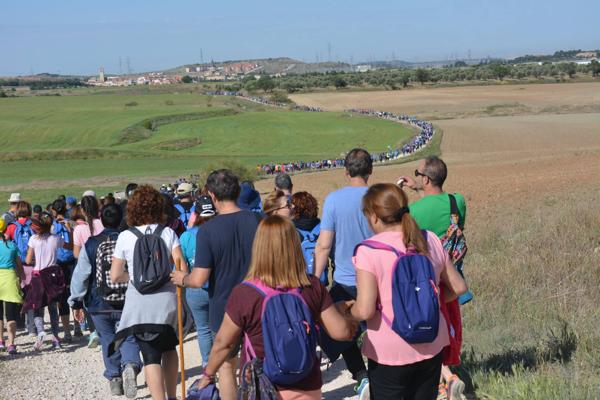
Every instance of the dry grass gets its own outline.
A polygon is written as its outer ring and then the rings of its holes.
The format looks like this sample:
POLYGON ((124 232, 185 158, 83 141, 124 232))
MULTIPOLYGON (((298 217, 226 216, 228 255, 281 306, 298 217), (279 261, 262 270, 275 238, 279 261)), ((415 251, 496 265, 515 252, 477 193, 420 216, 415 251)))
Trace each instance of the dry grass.
MULTIPOLYGON (((449 172, 446 190, 464 193, 468 203, 467 232, 470 248, 465 267, 470 286, 476 299, 464 309, 465 339, 466 352, 460 373, 468 383, 471 394, 476 398, 495 399, 579 399, 598 398, 600 366, 599 335, 596 325, 600 317, 600 295, 596 287, 600 272, 600 113, 551 115, 488 116, 517 109, 543 110, 568 110, 574 107, 588 107, 590 112, 600 105, 600 84, 576 84, 572 85, 544 85, 453 88, 394 92, 341 93, 295 96, 294 100, 311 99, 309 104, 335 108, 365 107, 406 113, 451 114, 456 117, 477 113, 486 117, 436 121, 444 131, 441 156, 448 162, 449 172)), ((321 174, 294 177, 295 189, 313 191, 321 202, 327 193, 344 185, 343 171, 334 171, 321 174)), ((399 175, 412 174, 417 162, 406 164, 376 168, 371 182, 394 182, 399 175)), ((272 188, 272 181, 258 183, 263 192, 272 188)))

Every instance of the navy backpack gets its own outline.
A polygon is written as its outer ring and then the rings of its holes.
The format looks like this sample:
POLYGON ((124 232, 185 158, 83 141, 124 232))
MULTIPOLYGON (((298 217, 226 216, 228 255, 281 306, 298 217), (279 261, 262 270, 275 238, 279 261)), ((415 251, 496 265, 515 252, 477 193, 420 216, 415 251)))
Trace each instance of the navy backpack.
POLYGON ((429 258, 412 250, 402 252, 387 244, 371 240, 365 240, 355 247, 354 256, 359 246, 365 246, 373 249, 393 252, 397 257, 393 267, 392 284, 392 306, 394 314, 393 322, 386 314, 379 303, 378 307, 384 321, 390 328, 407 342, 413 344, 433 342, 438 334, 440 308, 438 296, 439 292, 436 282, 435 273, 429 258))
POLYGON ((210 384, 202 389, 198 389, 198 385, 201 380, 195 380, 188 390, 188 393, 185 400, 220 400, 219 392, 215 384, 210 384))
MULTIPOLYGON (((311 312, 301 294, 301 289, 274 289, 267 286, 258 281, 245 281, 244 284, 253 288, 259 292, 263 298, 261 319, 265 358, 262 362, 262 371, 271 383, 278 385, 291 385, 300 381, 308 376, 317 359, 316 348, 318 335, 311 312)), ((246 333, 244 347, 248 361, 258 358, 246 333)))

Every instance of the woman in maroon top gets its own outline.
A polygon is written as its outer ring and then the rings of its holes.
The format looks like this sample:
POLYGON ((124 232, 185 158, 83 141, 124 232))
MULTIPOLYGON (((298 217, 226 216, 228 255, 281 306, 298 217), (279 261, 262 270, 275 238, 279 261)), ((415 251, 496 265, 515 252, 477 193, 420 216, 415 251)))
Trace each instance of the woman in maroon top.
MULTIPOLYGON (((302 288, 301 294, 312 314, 315 321, 325 328, 331 337, 338 340, 351 340, 357 325, 345 319, 333 303, 326 289, 317 278, 306 274, 306 268, 300 245, 299 237, 290 219, 275 215, 268 217, 260 223, 254 240, 252 258, 247 280, 259 280, 267 287, 302 288)), ((233 290, 226 307, 226 314, 222 325, 216 337, 211 354, 200 383, 201 388, 213 381, 214 375, 221 365, 236 348, 243 334, 247 334, 258 358, 264 358, 264 352, 261 321, 261 310, 263 298, 256 290, 246 285, 240 284, 233 290)), ((277 387, 281 399, 321 399, 321 391, 322 381, 319 363, 315 363, 312 371, 305 379, 289 387, 277 387)), ((342 302, 339 309, 345 309, 346 305, 342 302)))

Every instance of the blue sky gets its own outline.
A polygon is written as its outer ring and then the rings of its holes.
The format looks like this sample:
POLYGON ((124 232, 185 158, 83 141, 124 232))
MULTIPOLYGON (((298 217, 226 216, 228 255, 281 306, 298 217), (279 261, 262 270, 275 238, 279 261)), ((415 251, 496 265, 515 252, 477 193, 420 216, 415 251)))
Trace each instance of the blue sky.
POLYGON ((104 66, 107 72, 119 73, 119 57, 122 73, 127 71, 127 58, 133 72, 163 69, 200 61, 201 50, 205 61, 287 56, 310 62, 329 59, 329 47, 333 60, 350 61, 387 60, 392 58, 413 61, 465 58, 470 53, 475 58, 490 56, 509 57, 531 53, 538 54, 573 48, 600 48, 600 1, 466 0, 322 1, 251 1, 231 0, 226 2, 133 0, 73 1, 62 0, 44 1, 4 1, 0 23, 0 76, 47 72, 53 73, 94 74, 99 66, 104 66))

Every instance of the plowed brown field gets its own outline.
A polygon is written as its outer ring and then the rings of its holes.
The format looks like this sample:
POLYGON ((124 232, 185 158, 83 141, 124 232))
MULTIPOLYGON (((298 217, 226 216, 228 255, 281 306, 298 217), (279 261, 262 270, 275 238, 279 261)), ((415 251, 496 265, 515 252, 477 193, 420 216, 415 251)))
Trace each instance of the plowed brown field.
MULTIPOLYGON (((578 186, 600 182, 600 113, 552 114, 545 113, 527 115, 460 118, 432 121, 443 129, 442 156, 448 163, 449 177, 446 185, 448 190, 462 192, 467 196, 471 216, 484 215, 493 210, 498 203, 522 203, 524 198, 540 200, 559 192, 575 190, 578 186)), ((399 91, 307 94, 293 96, 295 102, 337 110, 360 107, 411 114, 432 114, 431 110, 461 114, 466 110, 480 110, 493 104, 518 102, 532 108, 553 107, 560 110, 575 106, 589 109, 600 106, 600 84, 583 84, 468 87, 399 91)), ((300 175, 293 179, 298 190, 308 190, 315 193, 321 201, 327 193, 344 184, 343 171, 332 171, 323 173, 300 175)), ((376 168, 371 182, 393 181, 402 174, 413 174, 415 163, 376 168)), ((272 189, 272 181, 259 182, 259 188, 264 191, 272 189)))
POLYGON ((417 89, 394 91, 353 92, 335 92, 300 94, 289 96, 296 103, 316 106, 331 110, 342 110, 350 108, 368 108, 417 115, 431 119, 473 116, 505 115, 539 113, 600 112, 600 81, 592 83, 511 85, 502 85, 417 89))
MULTIPOLYGON (((469 249, 464 272, 475 299, 463 308, 463 368, 457 371, 467 383, 469 398, 530 399, 596 398, 599 369, 597 365, 599 334, 592 324, 599 319, 597 281, 599 274, 600 228, 600 83, 580 84, 471 87, 378 92, 309 94, 293 96, 294 101, 335 110, 360 107, 417 115, 430 120, 443 129, 442 158, 448 162, 449 174, 445 189, 465 194, 468 206, 466 231, 469 249)), ((294 176, 295 190, 307 190, 315 194, 321 203, 327 193, 345 184, 342 170, 294 176)), ((371 182, 395 182, 399 175, 412 175, 417 163, 376 167, 371 182)), ((258 182, 262 191, 272 190, 273 180, 258 182)))

